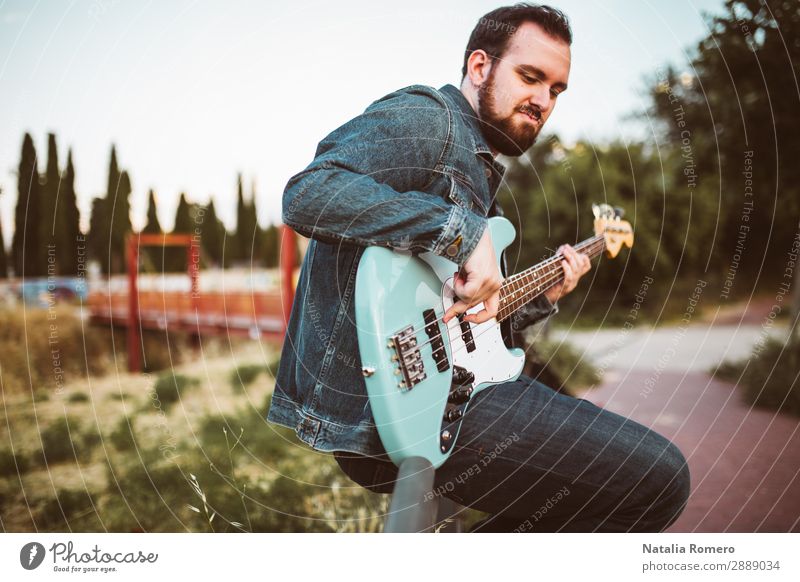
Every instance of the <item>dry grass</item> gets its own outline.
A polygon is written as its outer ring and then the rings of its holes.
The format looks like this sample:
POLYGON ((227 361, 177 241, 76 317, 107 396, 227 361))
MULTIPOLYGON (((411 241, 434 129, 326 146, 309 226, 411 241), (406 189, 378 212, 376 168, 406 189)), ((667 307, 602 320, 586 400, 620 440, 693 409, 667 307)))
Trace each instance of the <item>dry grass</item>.
MULTIPOLYGON (((53 386, 2 390, 0 404, 0 459, 8 470, 0 478, 0 522, 5 531, 213 531, 285 531, 378 531, 387 500, 356 487, 341 473, 331 456, 314 452, 298 442, 290 431, 269 424, 264 419, 274 382, 271 373, 258 373, 246 383, 230 384, 235 371, 270 367, 277 355, 274 347, 252 342, 203 342, 194 359, 174 366, 166 375, 185 376, 194 387, 179 392, 175 401, 169 405, 154 398, 157 374, 131 375, 124 371, 124 359, 105 361, 100 371, 87 372, 72 364, 70 379, 56 390, 53 386), (189 476, 194 475, 206 498, 207 514, 189 476)), ((46 367, 49 359, 33 354, 30 359, 46 367)), ((17 363, 15 379, 28 368, 17 363)), ((5 356, 2 371, 4 380, 7 374, 5 356)), ((78 326, 72 332, 87 333, 78 326)))

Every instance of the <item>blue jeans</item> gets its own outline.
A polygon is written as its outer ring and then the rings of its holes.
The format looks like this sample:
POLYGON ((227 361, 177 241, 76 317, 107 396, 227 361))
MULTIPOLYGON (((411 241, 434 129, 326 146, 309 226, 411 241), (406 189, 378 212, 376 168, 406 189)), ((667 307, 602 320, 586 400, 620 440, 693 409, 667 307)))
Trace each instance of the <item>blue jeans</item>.
MULTIPOLYGON (((491 514, 474 531, 537 532, 582 532, 599 531, 622 532, 657 532, 666 529, 683 511, 689 494, 690 480, 686 460, 677 447, 662 436, 631 420, 598 407, 588 401, 558 393, 539 382, 522 375, 517 381, 500 384, 479 393, 472 402, 464 419, 455 449, 447 461, 437 470, 433 494, 445 496, 461 504, 491 514)), ((384 458, 337 453, 336 458, 344 472, 359 484, 373 491, 384 493, 391 492, 398 468, 384 458)))

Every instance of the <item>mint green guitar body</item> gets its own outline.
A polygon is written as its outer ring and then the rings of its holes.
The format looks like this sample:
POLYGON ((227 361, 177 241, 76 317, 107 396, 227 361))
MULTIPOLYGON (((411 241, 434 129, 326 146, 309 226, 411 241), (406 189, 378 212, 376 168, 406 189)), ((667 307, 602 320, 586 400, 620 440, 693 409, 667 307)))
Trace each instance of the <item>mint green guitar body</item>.
MULTIPOLYGON (((496 318, 482 324, 461 323, 456 317, 445 325, 440 321, 446 310, 454 302, 453 277, 458 268, 454 263, 431 253, 415 256, 379 247, 368 247, 360 260, 356 284, 356 318, 360 353, 369 401, 381 440, 392 461, 397 464, 411 456, 426 457, 436 468, 444 462, 452 450, 470 400, 480 391, 498 383, 516 379, 522 371, 525 355, 520 349, 506 349, 496 318), (469 372, 471 382, 454 393, 454 365, 469 372)), ((505 218, 493 217, 488 222, 499 265, 501 254, 516 236, 513 226, 505 218)), ((470 312, 482 310, 482 304, 472 308, 470 312)))

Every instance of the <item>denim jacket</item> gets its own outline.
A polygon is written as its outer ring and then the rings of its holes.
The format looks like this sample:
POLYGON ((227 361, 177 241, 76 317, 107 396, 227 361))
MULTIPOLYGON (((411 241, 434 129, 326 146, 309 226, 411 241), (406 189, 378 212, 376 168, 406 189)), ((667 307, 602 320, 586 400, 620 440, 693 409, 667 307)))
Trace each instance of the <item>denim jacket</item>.
MULTIPOLYGON (((388 95, 370 105, 365 112, 332 132, 319 144, 313 161, 307 168, 290 179, 283 194, 283 222, 311 240, 302 265, 267 420, 293 428, 300 439, 317 450, 379 455, 384 453, 373 419, 361 370, 354 313, 354 290, 357 269, 364 247, 375 245, 418 253, 431 251, 462 265, 474 250, 487 225, 487 216, 499 212, 493 200, 506 168, 494 160, 470 104, 456 86, 448 85, 438 90, 425 86, 411 86, 388 95)), ((543 295, 518 312, 513 327, 518 329, 558 312, 543 295)))

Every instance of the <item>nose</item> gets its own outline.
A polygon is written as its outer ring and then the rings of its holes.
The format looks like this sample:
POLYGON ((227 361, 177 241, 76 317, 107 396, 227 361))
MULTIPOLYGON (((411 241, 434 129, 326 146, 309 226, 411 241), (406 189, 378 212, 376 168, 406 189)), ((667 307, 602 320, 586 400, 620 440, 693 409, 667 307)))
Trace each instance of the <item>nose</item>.
POLYGON ((550 91, 548 86, 543 83, 539 83, 535 88, 529 100, 530 105, 543 114, 546 113, 550 105, 550 91))

